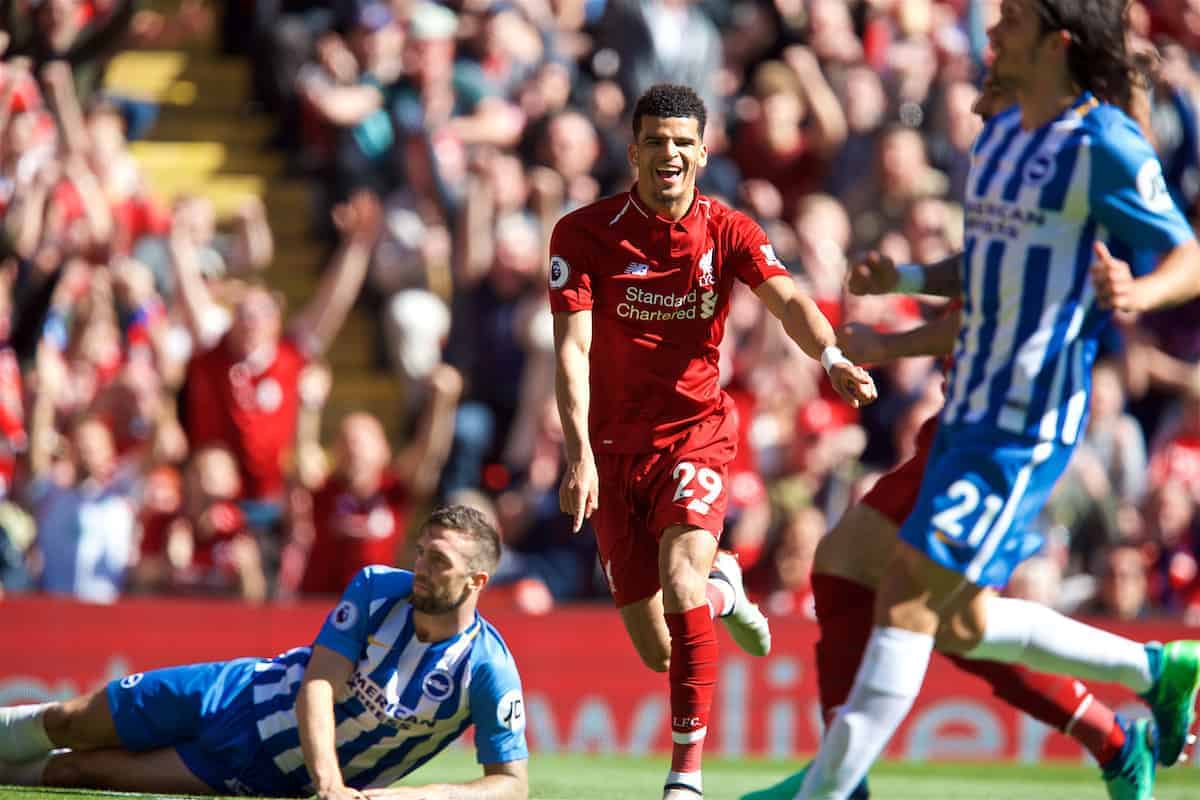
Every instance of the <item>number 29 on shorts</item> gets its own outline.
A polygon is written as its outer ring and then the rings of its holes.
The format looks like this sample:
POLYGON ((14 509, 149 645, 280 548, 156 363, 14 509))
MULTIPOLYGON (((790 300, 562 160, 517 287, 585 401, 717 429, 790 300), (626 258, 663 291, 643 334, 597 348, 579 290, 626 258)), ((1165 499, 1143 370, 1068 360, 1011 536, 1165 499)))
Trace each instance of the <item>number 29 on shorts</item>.
POLYGON ((672 472, 672 477, 676 482, 676 490, 672 501, 677 503, 692 498, 686 505, 687 509, 702 514, 707 514, 710 510, 712 503, 718 499, 723 489, 723 482, 719 473, 708 467, 697 467, 689 461, 678 462, 672 472), (701 497, 696 497, 696 489, 691 488, 697 484, 704 493, 701 497))

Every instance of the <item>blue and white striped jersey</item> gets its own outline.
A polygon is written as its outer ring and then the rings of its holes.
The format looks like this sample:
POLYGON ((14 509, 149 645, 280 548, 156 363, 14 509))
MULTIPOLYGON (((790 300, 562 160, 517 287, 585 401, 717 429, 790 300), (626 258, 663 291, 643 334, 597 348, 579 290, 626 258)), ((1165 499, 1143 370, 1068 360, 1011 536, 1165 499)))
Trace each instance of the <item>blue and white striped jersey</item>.
MULTIPOLYGON (((359 571, 328 618, 314 642, 342 654, 356 664, 350 683, 335 698, 336 737, 339 760, 347 785, 357 788, 388 786, 426 762, 474 725, 477 756, 481 764, 506 762, 528 758, 524 734, 525 712, 518 673, 510 652, 497 631, 478 614, 469 629, 448 640, 431 644, 416 639, 409 600, 412 587, 411 572, 375 566, 359 571)), ((255 722, 265 755, 286 783, 312 792, 300 745, 294 702, 312 649, 304 646, 256 664, 252 684, 255 722)))
POLYGON ((1079 436, 1088 411, 1091 368, 1097 352, 1097 336, 1111 315, 1098 307, 1089 274, 1095 241, 1120 242, 1135 250, 1168 251, 1192 237, 1192 231, 1171 200, 1156 156, 1133 122, 1121 110, 1085 94, 1059 118, 1035 130, 1023 130, 1018 106, 990 119, 973 146, 965 203, 965 239, 962 263, 963 323, 948 384, 942 424, 979 425, 1042 440, 1073 444, 1079 436))

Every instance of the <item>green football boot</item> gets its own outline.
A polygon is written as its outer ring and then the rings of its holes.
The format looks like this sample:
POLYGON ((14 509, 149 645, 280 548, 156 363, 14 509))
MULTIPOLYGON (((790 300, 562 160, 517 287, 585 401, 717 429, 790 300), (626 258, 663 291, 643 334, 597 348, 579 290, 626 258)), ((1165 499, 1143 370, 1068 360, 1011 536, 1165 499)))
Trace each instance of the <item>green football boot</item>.
POLYGON ((1173 766, 1184 754, 1184 748, 1194 740, 1191 731, 1196 719, 1196 706, 1197 694, 1200 689, 1200 641, 1176 641, 1164 645, 1154 642, 1145 645, 1156 683, 1141 697, 1151 706, 1158 733, 1158 762, 1164 766, 1173 766))
POLYGON ((1142 719, 1129 724, 1123 724, 1126 734, 1126 741, 1120 753, 1103 767, 1103 776, 1110 800, 1152 800, 1158 754, 1158 736, 1152 720, 1142 719))
MULTIPOLYGON (((738 800, 794 800, 801 788, 812 764, 811 762, 799 771, 789 776, 780 782, 772 786, 742 795, 738 800)), ((869 792, 866 778, 851 794, 849 800, 869 800, 869 792)))

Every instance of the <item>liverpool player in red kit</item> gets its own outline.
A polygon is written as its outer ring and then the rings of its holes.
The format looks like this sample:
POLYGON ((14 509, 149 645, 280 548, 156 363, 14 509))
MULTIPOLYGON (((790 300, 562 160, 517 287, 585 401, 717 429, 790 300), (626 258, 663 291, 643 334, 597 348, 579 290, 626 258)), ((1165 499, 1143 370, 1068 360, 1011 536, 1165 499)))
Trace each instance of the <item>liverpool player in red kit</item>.
POLYGON ((750 654, 765 655, 771 644, 766 619, 746 600, 736 560, 716 551, 726 506, 726 470, 736 451, 737 420, 732 399, 719 388, 718 351, 735 279, 750 285, 805 353, 821 360, 837 392, 855 407, 874 401, 877 392, 868 374, 841 356, 833 329, 812 300, 799 291, 759 226, 745 216, 697 193, 694 180, 708 158, 702 140, 707 111, 698 96, 685 86, 661 85, 648 89, 635 106, 629 158, 639 173, 634 189, 574 211, 556 225, 550 244, 550 299, 554 313, 558 401, 567 449, 567 469, 560 492, 561 505, 579 527, 592 516, 601 560, 617 606, 639 656, 652 669, 669 672, 674 753, 663 796, 669 800, 702 796, 700 764, 716 672, 715 614, 724 619, 734 640, 750 654))

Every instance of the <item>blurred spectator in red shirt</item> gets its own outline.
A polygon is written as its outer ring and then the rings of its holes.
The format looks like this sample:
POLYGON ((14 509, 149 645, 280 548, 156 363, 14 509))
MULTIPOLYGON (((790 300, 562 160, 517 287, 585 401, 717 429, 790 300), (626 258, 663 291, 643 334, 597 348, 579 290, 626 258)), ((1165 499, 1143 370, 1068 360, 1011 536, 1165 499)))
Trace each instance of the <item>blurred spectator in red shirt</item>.
MULTIPOLYGON (((454 412, 463 384, 456 370, 441 363, 428 374, 429 399, 412 442, 394 457, 379 419, 362 411, 350 414, 340 422, 332 472, 324 476, 317 470, 301 470, 300 479, 312 496, 291 504, 295 515, 284 561, 283 590, 311 594, 338 593, 359 570, 368 565, 407 563, 405 535, 411 510, 427 502, 434 492, 450 446, 454 412)), ((307 412, 318 415, 328 383, 316 388, 306 388, 307 412)), ((308 459, 318 446, 315 440, 297 443, 301 458, 308 459)), ((304 432, 315 433, 316 425, 301 425, 304 432)))
POLYGON ((1161 486, 1170 481, 1178 481, 1187 489, 1193 498, 1200 499, 1200 396, 1190 396, 1183 400, 1177 413, 1165 421, 1152 449, 1150 464, 1150 478, 1153 485, 1161 486))
POLYGON ((1151 593, 1157 605, 1172 612, 1185 612, 1195 617, 1200 614, 1200 530, 1200 516, 1197 512, 1197 505, 1184 484, 1175 480, 1169 480, 1152 491, 1144 510, 1145 530, 1154 568, 1151 583, 1151 593))
POLYGON ((131 576, 131 590, 177 594, 212 594, 233 595, 252 602, 261 602, 267 596, 267 582, 258 545, 245 526, 245 520, 236 503, 241 488, 237 465, 228 449, 208 446, 193 455, 185 472, 181 502, 169 511, 154 510, 143 516, 140 558, 131 576))
POLYGON ((229 448, 242 468, 242 500, 252 526, 265 528, 276 524, 281 513, 285 470, 295 433, 299 407, 298 382, 304 366, 333 340, 358 294, 380 226, 379 201, 364 192, 335 210, 335 223, 342 232, 342 243, 309 303, 292 318, 285 333, 281 300, 264 286, 250 285, 236 304, 230 328, 215 335, 205 320, 212 318, 214 305, 195 262, 195 243, 179 230, 173 232, 171 247, 176 282, 197 349, 187 369, 184 424, 193 449, 216 444, 229 448))
POLYGON ((820 188, 824 181, 831 160, 847 139, 847 124, 840 103, 827 82, 812 51, 803 47, 791 47, 784 52, 784 61, 768 61, 758 68, 750 84, 756 102, 749 106, 753 115, 739 127, 733 146, 733 155, 744 179, 763 179, 772 183, 783 195, 785 216, 791 217, 801 197, 820 188))

